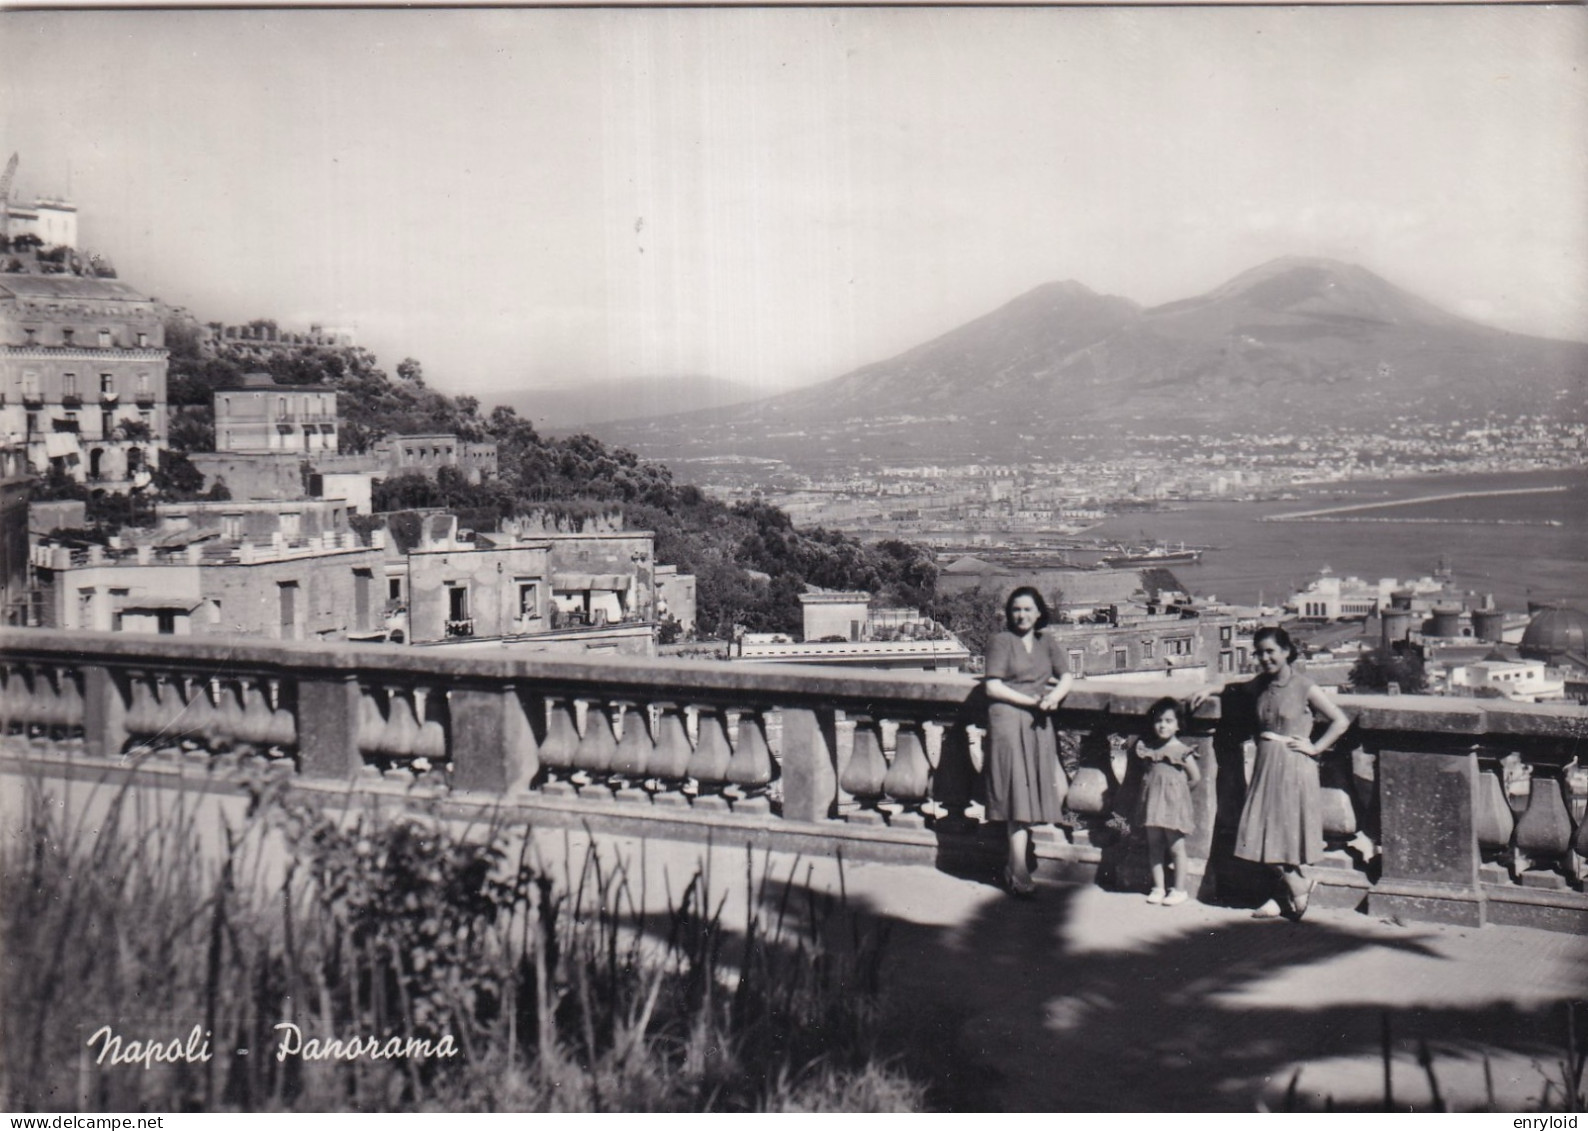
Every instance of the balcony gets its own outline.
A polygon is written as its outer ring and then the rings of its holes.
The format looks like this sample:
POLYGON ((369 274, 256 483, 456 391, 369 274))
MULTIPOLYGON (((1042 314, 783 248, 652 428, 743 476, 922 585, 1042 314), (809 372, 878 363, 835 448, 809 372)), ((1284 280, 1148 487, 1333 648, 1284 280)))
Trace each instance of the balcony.
POLYGON ((45 403, 43 393, 37 389, 29 389, 25 388, 22 392, 21 397, 23 404, 29 407, 40 407, 45 403))
POLYGON ((447 638, 461 638, 474 636, 474 620, 470 618, 460 618, 456 619, 448 619, 445 630, 447 638))
MULTIPOLYGON (((0 761, 36 763, 66 774, 77 761, 117 768, 135 751, 150 782, 199 760, 223 774, 241 758, 269 763, 310 789, 392 791, 518 811, 531 822, 690 840, 709 827, 792 852, 929 864, 942 858, 995 860, 1003 830, 985 822, 972 796, 987 714, 975 680, 959 675, 604 657, 521 658, 368 645, 302 645, 0 629, 0 697, 6 705, 0 761)), ((1401 918, 1588 931, 1588 774, 1576 760, 1588 730, 1588 708, 1405 696, 1344 696, 1355 728, 1321 763, 1326 854, 1307 870, 1321 882, 1315 902, 1401 918)), ((1081 680, 1056 718, 1065 738, 1066 824, 1035 831, 1035 851, 1073 880, 1105 872, 1126 888, 1145 876, 1135 834, 1124 834, 1115 813, 1132 813, 1136 786, 1124 748, 1160 687, 1081 680)), ((1251 880, 1228 851, 1245 788, 1243 734, 1224 726, 1210 703, 1182 734, 1199 752, 1205 778, 1193 793, 1198 828, 1186 840, 1204 897, 1240 903, 1251 880)))
POLYGON ((81 395, 75 392, 63 393, 61 400, 62 407, 75 409, 81 407, 83 402, 81 395))
POLYGON ((99 395, 101 404, 109 406, 113 406, 119 403, 119 393, 113 390, 101 390, 99 395))
POLYGON ((135 403, 141 407, 146 407, 154 405, 157 401, 154 392, 147 388, 139 388, 134 395, 135 403))

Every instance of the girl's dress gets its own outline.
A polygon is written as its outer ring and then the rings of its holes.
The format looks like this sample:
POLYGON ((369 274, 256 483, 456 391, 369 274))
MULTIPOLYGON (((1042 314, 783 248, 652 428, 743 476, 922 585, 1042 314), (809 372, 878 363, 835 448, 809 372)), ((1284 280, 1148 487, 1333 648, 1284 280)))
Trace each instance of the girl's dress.
POLYGON ((1142 827, 1155 827, 1185 834, 1194 832, 1196 825, 1189 781, 1185 766, 1187 758, 1194 756, 1194 751, 1179 739, 1171 739, 1162 746, 1154 747, 1138 738, 1133 752, 1146 763, 1141 786, 1141 800, 1136 823, 1142 827))
MULTIPOLYGON (((1294 751, 1277 740, 1259 737, 1253 774, 1239 824, 1235 854, 1243 859, 1272 864, 1308 864, 1320 858, 1323 851, 1322 808, 1318 761, 1313 757, 1294 751)), ((1255 704, 1260 731, 1310 739, 1314 718, 1307 696, 1315 685, 1308 677, 1292 670, 1283 682, 1265 676, 1255 704)))
MULTIPOLYGON (((1059 763, 1056 738, 1049 714, 993 700, 989 705, 988 749, 985 767, 987 819, 1029 824, 1059 821, 1067 785, 1059 763)), ((1065 674, 1065 662, 1058 638, 1044 630, 1035 630, 1029 654, 1021 638, 1008 631, 1001 632, 989 643, 985 666, 985 676, 1003 681, 1010 689, 1039 697, 1047 692, 1050 679, 1065 674)))

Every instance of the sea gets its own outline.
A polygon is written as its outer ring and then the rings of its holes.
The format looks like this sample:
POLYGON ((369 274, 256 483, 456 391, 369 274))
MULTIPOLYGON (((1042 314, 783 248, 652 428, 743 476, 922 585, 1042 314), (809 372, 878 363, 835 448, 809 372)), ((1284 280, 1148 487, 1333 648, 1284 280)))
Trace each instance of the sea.
POLYGON ((1087 537, 1209 546, 1198 564, 1169 567, 1192 592, 1237 603, 1280 603, 1329 568, 1335 575, 1406 581, 1447 569, 1460 589, 1492 597, 1502 609, 1523 611, 1529 601, 1560 602, 1588 610, 1588 469, 1430 476, 1299 486, 1289 492, 1297 497, 1270 501, 1209 501, 1171 509, 1118 516, 1087 531, 1087 537), (1299 520, 1271 521, 1271 516, 1340 507, 1362 508, 1299 520), (1432 500, 1391 507, 1373 505, 1406 500, 1432 500))

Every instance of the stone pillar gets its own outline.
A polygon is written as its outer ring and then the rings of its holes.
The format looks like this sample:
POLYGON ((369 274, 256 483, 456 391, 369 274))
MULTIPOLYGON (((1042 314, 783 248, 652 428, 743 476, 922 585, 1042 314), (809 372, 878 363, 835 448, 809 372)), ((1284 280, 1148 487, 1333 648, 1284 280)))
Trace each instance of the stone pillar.
POLYGON ((815 822, 828 820, 837 795, 836 734, 832 712, 802 707, 786 707, 782 709, 783 729, 782 749, 783 815, 785 819, 815 822))
POLYGON ((297 683, 297 728, 301 774, 307 778, 346 780, 355 776, 364 764, 358 745, 358 736, 362 693, 357 676, 352 673, 325 672, 303 676, 297 683))
POLYGON ((454 688, 450 694, 452 779, 453 789, 501 794, 526 790, 539 769, 538 745, 515 684, 506 683, 494 688, 454 688))
POLYGON ((89 756, 99 758, 114 758, 120 756, 128 737, 125 718, 127 705, 120 682, 110 668, 94 665, 82 669, 84 684, 84 737, 85 751, 89 756))
POLYGON ((1382 843, 1382 876, 1368 897, 1371 914, 1481 926, 1486 920, 1485 901, 1477 878, 1480 859, 1476 827, 1478 772, 1475 752, 1453 754, 1383 750, 1378 757, 1379 808, 1382 843))

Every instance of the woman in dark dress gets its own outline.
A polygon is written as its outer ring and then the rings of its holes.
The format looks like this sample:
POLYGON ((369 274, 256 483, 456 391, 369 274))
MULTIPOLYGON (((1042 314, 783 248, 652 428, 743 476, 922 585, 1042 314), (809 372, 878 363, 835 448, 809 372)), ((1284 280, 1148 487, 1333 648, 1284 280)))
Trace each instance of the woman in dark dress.
POLYGON ((1038 590, 1024 585, 1012 591, 1005 605, 1006 629, 991 640, 986 654, 985 689, 990 702, 986 767, 987 819, 1007 822, 1008 858, 1003 875, 1004 886, 1013 894, 1026 896, 1035 892, 1027 860, 1030 826, 1059 820, 1066 788, 1050 716, 1072 686, 1058 638, 1046 631, 1050 615, 1038 590))
MULTIPOLYGON (((1293 667, 1299 653, 1287 631, 1271 626, 1259 629, 1254 637, 1254 653, 1260 672, 1248 685, 1255 696, 1257 754, 1238 828, 1235 856, 1272 866, 1275 874, 1275 894, 1253 913, 1255 918, 1276 918, 1284 913, 1278 897, 1282 895, 1288 903, 1291 917, 1298 919, 1305 913, 1315 881, 1306 879, 1300 867, 1318 860, 1324 849, 1318 758, 1349 730, 1350 720, 1327 693, 1293 667), (1328 720, 1328 727, 1315 742, 1310 738, 1316 713, 1328 720)), ((1212 688, 1196 693, 1190 701, 1193 708, 1223 688, 1212 688)))

